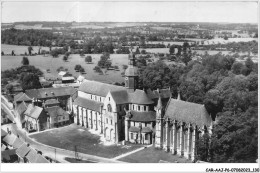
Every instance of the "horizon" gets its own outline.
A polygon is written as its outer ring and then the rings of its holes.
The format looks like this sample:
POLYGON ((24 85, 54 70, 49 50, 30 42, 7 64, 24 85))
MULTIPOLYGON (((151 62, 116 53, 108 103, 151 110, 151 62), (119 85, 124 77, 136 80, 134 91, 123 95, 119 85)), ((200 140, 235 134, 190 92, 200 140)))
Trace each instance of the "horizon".
POLYGON ((258 24, 258 6, 257 2, 212 2, 186 2, 188 1, 180 2, 152 2, 99 2, 39 2, 4 2, 1 4, 2 12, 2 16, 1 23, 30 22, 72 22, 74 21, 79 23, 86 22, 103 22, 126 23, 147 23, 151 22, 166 23, 232 23, 244 24, 249 23, 254 24, 258 24))

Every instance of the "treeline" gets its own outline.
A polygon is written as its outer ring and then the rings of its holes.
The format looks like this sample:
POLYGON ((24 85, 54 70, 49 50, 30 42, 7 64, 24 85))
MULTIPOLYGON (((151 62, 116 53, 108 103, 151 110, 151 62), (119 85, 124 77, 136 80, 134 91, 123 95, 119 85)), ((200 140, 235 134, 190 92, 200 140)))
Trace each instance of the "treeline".
POLYGON ((18 45, 33 46, 44 46, 48 47, 52 45, 52 41, 59 39, 59 37, 58 35, 54 35, 51 31, 33 30, 34 29, 26 30, 19 30, 12 28, 13 29, 2 30, 1 33, 1 43, 4 44, 18 45))
POLYGON ((205 54, 202 58, 202 62, 196 61, 190 61, 187 66, 167 65, 161 61, 149 64, 141 69, 141 73, 139 77, 140 81, 140 88, 150 88, 154 89, 161 88, 170 87, 173 94, 173 98, 177 98, 178 91, 180 91, 182 100, 197 103, 204 104, 215 122, 212 136, 203 136, 198 143, 198 148, 196 158, 208 162, 220 162, 224 163, 229 162, 255 162, 258 157, 258 148, 257 144, 258 138, 258 125, 257 121, 258 115, 258 72, 257 64, 253 62, 250 58, 243 63, 236 62, 234 57, 227 55, 225 56, 221 54, 211 55, 205 54))
MULTIPOLYGON (((224 49, 228 51, 237 52, 249 52, 247 51, 254 53, 252 54, 257 54, 258 52, 258 42, 254 40, 253 41, 245 42, 232 42, 224 44, 219 44, 203 45, 198 47, 203 47, 204 50, 222 50, 224 49)), ((196 45, 195 48, 196 50, 196 45)))

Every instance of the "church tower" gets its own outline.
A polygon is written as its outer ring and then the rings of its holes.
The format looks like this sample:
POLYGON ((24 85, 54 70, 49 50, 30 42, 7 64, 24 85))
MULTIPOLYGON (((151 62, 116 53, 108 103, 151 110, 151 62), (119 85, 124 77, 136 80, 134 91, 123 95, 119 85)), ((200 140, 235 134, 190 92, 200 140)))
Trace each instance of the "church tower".
POLYGON ((161 98, 159 95, 158 103, 156 107, 155 106, 156 114, 156 126, 155 143, 155 147, 158 148, 162 148, 163 146, 163 116, 162 118, 163 114, 163 108, 161 98))
POLYGON ((128 90, 132 92, 136 90, 138 87, 138 67, 137 69, 136 64, 135 55, 131 52, 129 55, 129 60, 128 67, 125 71, 125 86, 128 90))

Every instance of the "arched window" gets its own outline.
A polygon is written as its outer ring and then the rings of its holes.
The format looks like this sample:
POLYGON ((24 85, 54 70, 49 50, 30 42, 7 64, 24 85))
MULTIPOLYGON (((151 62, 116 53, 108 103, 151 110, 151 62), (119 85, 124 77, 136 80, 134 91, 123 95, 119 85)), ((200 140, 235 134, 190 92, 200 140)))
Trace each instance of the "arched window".
POLYGON ((110 104, 107 105, 107 110, 108 112, 112 112, 112 108, 110 104))

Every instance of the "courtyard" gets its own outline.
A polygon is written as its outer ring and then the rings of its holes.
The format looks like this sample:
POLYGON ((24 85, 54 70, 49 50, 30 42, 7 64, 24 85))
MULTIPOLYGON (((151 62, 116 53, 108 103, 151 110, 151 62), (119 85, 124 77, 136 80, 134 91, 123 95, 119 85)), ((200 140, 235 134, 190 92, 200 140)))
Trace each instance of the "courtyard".
POLYGON ((142 145, 130 144, 123 145, 119 144, 115 144, 104 142, 100 136, 92 133, 87 129, 83 127, 78 126, 72 123, 71 125, 35 134, 30 135, 30 138, 38 142, 51 146, 68 150, 75 151, 75 147, 77 152, 93 155, 106 158, 113 158, 129 152, 137 149, 143 147, 142 145))
POLYGON ((118 159, 120 161, 134 163, 156 163, 163 162, 168 163, 166 162, 175 163, 191 163, 191 160, 187 160, 187 159, 178 155, 172 155, 171 152, 166 152, 163 150, 157 149, 153 146, 151 146, 139 151, 122 158, 118 159))

